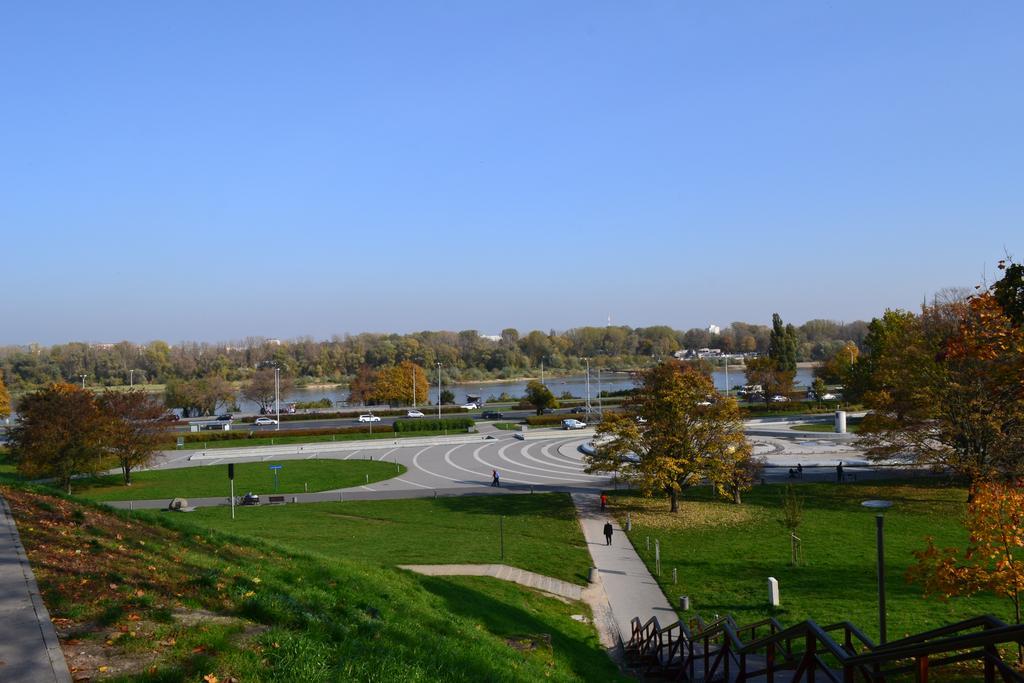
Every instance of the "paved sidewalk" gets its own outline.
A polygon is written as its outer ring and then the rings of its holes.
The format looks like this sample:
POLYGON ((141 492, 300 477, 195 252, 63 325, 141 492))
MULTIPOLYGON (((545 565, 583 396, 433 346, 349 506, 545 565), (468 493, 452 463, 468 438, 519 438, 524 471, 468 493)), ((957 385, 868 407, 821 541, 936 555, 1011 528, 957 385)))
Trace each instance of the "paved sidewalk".
POLYGON ((573 493, 571 497, 576 507, 588 548, 605 590, 623 645, 629 641, 631 633, 631 619, 638 616, 643 623, 653 616, 657 616, 660 623, 665 627, 678 619, 677 615, 627 537, 611 515, 601 511, 599 494, 573 493), (608 520, 612 522, 614 530, 611 546, 606 545, 602 527, 608 520))
POLYGON ((0 497, 0 681, 7 683, 68 683, 72 681, 52 623, 40 596, 32 571, 20 540, 14 520, 6 500, 0 497))
POLYGON ((582 600, 584 588, 558 579, 501 564, 448 564, 446 565, 399 565, 400 568, 424 575, 435 576, 487 576, 509 581, 555 595, 574 600, 582 600))

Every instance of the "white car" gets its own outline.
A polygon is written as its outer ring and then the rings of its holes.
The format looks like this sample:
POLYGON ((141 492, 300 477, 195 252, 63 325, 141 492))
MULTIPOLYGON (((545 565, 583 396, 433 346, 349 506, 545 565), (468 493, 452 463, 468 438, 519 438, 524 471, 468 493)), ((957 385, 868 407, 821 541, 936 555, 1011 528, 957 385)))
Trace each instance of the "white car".
POLYGON ((278 421, 272 418, 266 417, 259 417, 255 419, 254 425, 260 426, 277 425, 278 421))
POLYGON ((562 422, 562 428, 568 430, 581 429, 585 428, 587 424, 578 420, 574 419, 564 419, 562 422))
POLYGON ((830 393, 826 393, 820 398, 823 400, 836 400, 837 398, 838 397, 834 394, 830 393))
POLYGON ((380 422, 381 418, 372 414, 361 414, 358 418, 358 422, 363 423, 367 423, 380 422))
POLYGON ((475 410, 479 408, 478 404, 474 402, 472 402, 465 404, 461 405, 461 408, 467 410, 475 410))
POLYGON ((770 400, 773 402, 788 402, 789 398, 785 396, 781 395, 773 395, 770 400))
POLYGON ((408 418, 424 418, 424 413, 418 410, 408 410, 406 416, 408 418))

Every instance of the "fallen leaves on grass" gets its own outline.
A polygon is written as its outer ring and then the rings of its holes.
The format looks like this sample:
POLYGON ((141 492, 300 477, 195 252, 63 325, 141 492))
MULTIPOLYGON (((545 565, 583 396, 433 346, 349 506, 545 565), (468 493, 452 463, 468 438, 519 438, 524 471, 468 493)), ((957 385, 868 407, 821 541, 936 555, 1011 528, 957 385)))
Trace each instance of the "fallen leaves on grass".
POLYGON ((615 511, 624 527, 627 510, 634 524, 655 530, 673 530, 743 526, 765 514, 761 509, 750 506, 740 506, 723 502, 711 502, 679 500, 679 513, 669 513, 668 500, 661 498, 646 498, 640 496, 622 497, 616 503, 615 511))

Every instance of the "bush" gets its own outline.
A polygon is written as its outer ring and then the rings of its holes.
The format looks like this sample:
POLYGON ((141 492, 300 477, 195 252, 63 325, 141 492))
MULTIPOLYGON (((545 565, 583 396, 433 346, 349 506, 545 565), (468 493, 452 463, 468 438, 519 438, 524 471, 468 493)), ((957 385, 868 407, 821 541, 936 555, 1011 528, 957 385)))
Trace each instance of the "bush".
POLYGON ((444 431, 444 430, 457 431, 464 431, 474 427, 475 421, 467 417, 436 420, 420 419, 397 420, 394 424, 394 432, 403 432, 444 431))
MULTIPOLYGON (((354 408, 341 411, 306 413, 282 414, 280 418, 281 422, 328 419, 344 419, 348 418, 355 419, 358 415, 369 412, 368 408, 354 408)), ((396 417, 405 416, 407 409, 385 409, 383 410, 374 410, 373 414, 384 417, 396 417)), ((458 413, 466 413, 460 406, 442 406, 441 414, 458 413)), ((436 406, 419 406, 425 412, 436 412, 436 406)), ((237 422, 252 423, 256 417, 245 417, 237 422)))
POLYGON ((548 415, 532 416, 525 418, 527 424, 531 426, 543 426, 560 425, 563 419, 568 418, 565 415, 553 414, 548 415))
MULTIPOLYGON (((367 433, 371 431, 369 424, 362 424, 358 426, 347 427, 308 429, 290 429, 283 432, 266 430, 252 431, 207 431, 184 434, 185 443, 239 440, 254 438, 270 438, 300 436, 337 435, 348 434, 367 433)), ((373 433, 382 433, 394 431, 390 425, 379 424, 373 427, 373 433)))

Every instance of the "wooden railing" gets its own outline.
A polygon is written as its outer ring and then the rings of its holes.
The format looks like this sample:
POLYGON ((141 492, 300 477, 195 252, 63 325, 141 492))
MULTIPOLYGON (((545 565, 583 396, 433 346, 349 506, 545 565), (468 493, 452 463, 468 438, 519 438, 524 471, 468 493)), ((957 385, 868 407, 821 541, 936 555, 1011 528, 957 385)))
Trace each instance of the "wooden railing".
POLYGON ((834 683, 885 682, 889 676, 904 679, 908 673, 921 683, 927 682, 934 669, 970 661, 981 662, 985 683, 1005 682, 1024 683, 1024 674, 1003 660, 998 646, 1024 643, 1024 624, 1009 625, 987 614, 884 644, 876 644, 855 626, 846 621, 822 627, 811 619, 786 628, 772 618, 740 626, 729 615, 706 623, 697 616, 687 624, 679 621, 662 628, 655 617, 644 623, 634 618, 626 654, 643 675, 656 674, 682 680, 741 682, 757 677, 773 683, 778 672, 790 671, 792 681, 828 680, 834 683))

